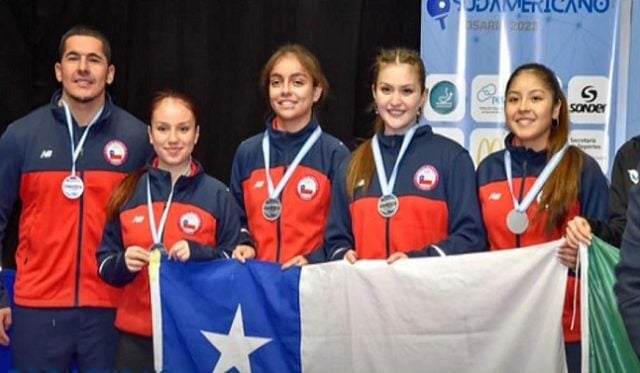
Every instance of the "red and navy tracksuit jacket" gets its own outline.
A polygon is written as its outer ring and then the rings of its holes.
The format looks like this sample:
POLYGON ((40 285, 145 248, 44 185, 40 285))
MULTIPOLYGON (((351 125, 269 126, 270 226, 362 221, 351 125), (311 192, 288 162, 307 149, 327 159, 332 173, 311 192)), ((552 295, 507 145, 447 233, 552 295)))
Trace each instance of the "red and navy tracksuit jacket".
MULTIPOLYGON (((348 161, 343 162, 338 176, 334 182, 334 196, 332 200, 330 220, 326 234, 327 260, 342 258, 348 249, 356 249, 359 259, 383 259, 396 252, 403 252, 412 257, 440 255, 430 247, 435 245, 447 254, 457 254, 485 250, 486 239, 479 208, 473 163, 467 151, 457 143, 433 133, 430 126, 426 125, 417 130, 399 166, 396 182, 393 192, 399 200, 398 211, 391 218, 384 218, 378 212, 377 205, 381 192, 377 176, 374 172, 368 193, 358 186, 353 202, 349 199, 346 188, 346 177, 348 161)), ((386 174, 389 178, 404 136, 387 136, 379 134, 379 143, 386 174)))
MULTIPOLYGON (((298 255, 305 255, 310 262, 320 262, 324 260, 323 243, 323 235, 328 217, 332 190, 331 184, 338 166, 349 153, 348 149, 336 138, 323 132, 321 136, 302 160, 280 195, 282 206, 281 216, 274 221, 268 221, 263 217, 262 206, 268 195, 262 148, 263 132, 240 143, 234 159, 231 177, 231 190, 236 200, 243 210, 242 220, 244 236, 241 241, 248 242, 247 229, 253 240, 253 244, 257 252, 257 259, 283 263, 298 255)), ((281 132, 274 128, 272 116, 266 124, 270 140, 270 173, 275 187, 306 140, 319 125, 315 118, 303 129, 296 133, 281 132)))
MULTIPOLYGON (((148 272, 146 267, 139 272, 132 273, 127 269, 124 258, 125 248, 135 245, 148 249, 152 246, 153 240, 149 224, 146 187, 147 178, 150 178, 155 222, 158 226, 171 188, 171 174, 151 166, 140 179, 132 196, 121 208, 119 218, 107 224, 97 254, 100 275, 107 283, 124 288, 118 302, 115 325, 118 329, 133 334, 150 337, 152 333, 149 282, 148 272)), ((231 252, 237 243, 240 230, 239 211, 230 193, 224 184, 203 172, 201 165, 194 160, 192 164, 192 176, 181 176, 175 183, 174 192, 167 218, 162 241, 168 250, 177 242, 183 239, 188 242, 190 250, 190 260, 199 261, 230 257, 231 252)))
MULTIPOLYGON (((504 157, 505 149, 491 154, 480 163, 477 172, 480 202, 491 250, 498 250, 535 245, 562 238, 564 234, 567 222, 577 215, 593 219, 606 219, 608 212, 608 182, 596 161, 587 154, 583 154, 583 168, 581 173, 578 200, 570 209, 562 227, 553 231, 551 235, 545 234, 546 214, 536 223, 534 219, 539 206, 537 197, 526 212, 529 218, 529 227, 523 234, 517 235, 509 230, 506 223, 506 216, 514 207, 506 176, 504 165, 504 157)), ((505 140, 505 147, 510 151, 512 160, 512 171, 514 194, 519 202, 523 199, 547 163, 547 151, 538 152, 513 145, 513 134, 509 134, 505 140)), ((576 313, 577 326, 570 330, 573 307, 574 289, 576 277, 570 276, 567 285, 563 323, 566 343, 580 341, 579 308, 576 313)))
MULTIPOLYGON (((91 127, 76 163, 77 170, 85 185, 84 195, 74 200, 66 198, 61 189, 62 182, 70 174, 72 160, 69 135, 64 109, 59 103, 61 91, 54 93, 51 104, 39 108, 10 125, 0 139, 0 242, 4 235, 8 220, 16 199, 20 197, 22 208, 19 224, 19 242, 16 255, 17 274, 15 286, 15 303, 27 307, 114 307, 118 290, 106 284, 98 277, 95 254, 104 227, 106 205, 115 186, 129 173, 143 166, 148 159, 151 150, 145 125, 128 113, 115 106, 108 96, 101 116, 91 127)), ((76 144, 84 131, 74 121, 74 134, 76 144)), ((8 306, 6 292, 2 289, 0 307, 8 306)))

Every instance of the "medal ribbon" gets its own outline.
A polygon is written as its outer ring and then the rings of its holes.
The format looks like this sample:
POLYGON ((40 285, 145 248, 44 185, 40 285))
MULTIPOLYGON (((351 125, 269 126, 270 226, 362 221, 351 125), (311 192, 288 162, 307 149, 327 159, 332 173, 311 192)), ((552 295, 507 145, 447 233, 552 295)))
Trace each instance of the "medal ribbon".
MULTIPOLYGON (((147 203, 149 219, 149 224, 154 244, 155 245, 162 244, 162 237, 166 223, 167 218, 169 209, 172 201, 174 190, 175 183, 172 181, 171 189, 162 214, 161 216, 160 225, 156 228, 155 219, 153 211, 151 194, 150 185, 150 176, 147 172, 146 184, 147 198, 147 203)), ((191 167, 192 162, 190 156, 187 166, 181 175, 187 175, 191 167)))
POLYGON ((149 218, 149 224, 154 244, 155 245, 162 243, 162 237, 168 214, 169 209, 171 204, 174 191, 174 184, 172 183, 171 189, 162 214, 161 216, 160 225, 156 228, 155 219, 153 211, 151 194, 150 185, 150 176, 151 175, 147 174, 146 186, 147 196, 147 203, 149 218))
POLYGON ((270 173, 270 149, 269 151, 270 143, 268 130, 264 132, 262 143, 262 149, 265 167, 265 176, 267 181, 268 193, 268 199, 276 199, 280 194, 291 177, 292 177, 293 173, 303 158, 309 151, 322 134, 322 129, 318 126, 305 142, 295 157, 282 178, 275 188, 270 173))
POLYGON ((70 140, 71 147, 72 163, 71 174, 75 176, 76 172, 76 162, 78 157, 82 150, 85 141, 91 127, 97 120, 100 116, 105 106, 100 107, 100 108, 94 116, 84 131, 77 145, 75 145, 73 129, 73 124, 71 116, 71 112, 69 108, 67 103, 63 100, 61 100, 65 111, 65 116, 67 124, 70 140))
POLYGON ((529 191, 525 196, 523 200, 518 204, 517 199, 513 190, 511 160, 511 156, 509 150, 506 150, 504 154, 504 164, 509 190, 511 194, 515 211, 525 213, 528 208, 542 188, 551 174, 555 169, 565 154, 569 146, 568 142, 549 160, 529 191))
POLYGON ((412 127, 406 132, 389 179, 387 180, 378 140, 377 134, 374 135, 371 141, 372 148, 376 169, 378 179, 383 196, 390 195, 393 193, 394 186, 396 181, 399 165, 415 133, 418 128, 424 126, 424 124, 420 124, 412 127))

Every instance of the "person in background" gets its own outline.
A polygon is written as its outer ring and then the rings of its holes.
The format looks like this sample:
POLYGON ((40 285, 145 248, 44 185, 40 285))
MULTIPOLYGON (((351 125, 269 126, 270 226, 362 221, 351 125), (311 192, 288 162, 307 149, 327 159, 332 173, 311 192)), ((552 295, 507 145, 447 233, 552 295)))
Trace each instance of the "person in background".
POLYGON ((59 47, 59 60, 54 66, 55 76, 62 88, 53 95, 51 102, 10 124, 0 139, 0 192, 0 242, 4 234, 10 214, 17 198, 22 202, 19 237, 16 258, 15 309, 11 312, 5 288, 0 289, 0 344, 9 345, 6 330, 13 324, 11 347, 15 368, 20 371, 68 371, 73 364, 82 371, 113 369, 117 334, 113 326, 117 289, 106 284, 98 276, 95 255, 105 221, 105 209, 111 192, 126 175, 144 164, 150 152, 143 123, 115 105, 105 88, 114 81, 115 69, 111 62, 110 43, 100 31, 86 26, 74 26, 62 36, 59 47))
MULTIPOLYGON (((563 236, 568 221, 579 214, 592 219, 606 219, 608 199, 608 183, 597 162, 578 148, 567 144, 570 126, 566 100, 555 74, 546 66, 535 63, 521 65, 512 74, 507 83, 505 94, 505 120, 510 131, 505 140, 505 149, 491 154, 480 163, 477 170, 480 203, 491 250, 501 250, 534 245, 558 239, 563 236)), ((575 275, 572 271, 568 279, 563 320, 567 363, 569 372, 580 372, 580 311, 573 309, 574 297, 580 294, 574 292, 575 275), (575 328, 570 328, 575 314, 575 328)), ((576 269, 577 249, 567 245, 558 250, 558 259, 570 269, 576 269)))
POLYGON ((108 206, 108 220, 97 255, 100 276, 111 285, 124 288, 118 303, 115 325, 120 332, 117 353, 117 366, 119 370, 137 372, 154 371, 149 278, 147 272, 151 249, 157 249, 168 253, 169 258, 183 262, 189 260, 199 261, 230 257, 231 252, 237 243, 240 230, 240 217, 233 198, 223 183, 204 173, 200 163, 192 158, 192 152, 199 136, 196 107, 192 99, 183 93, 169 90, 157 92, 151 103, 151 118, 148 133, 157 157, 145 168, 130 175, 115 189, 108 206))
POLYGON ((428 94, 425 84, 425 67, 418 53, 407 48, 381 50, 373 67, 372 93, 377 115, 374 127, 375 135, 359 146, 350 159, 343 163, 335 180, 330 219, 326 234, 327 260, 345 259, 352 263, 359 259, 385 259, 390 263, 402 258, 467 253, 486 249, 486 239, 479 208, 473 163, 467 151, 457 143, 434 133, 429 125, 420 121, 422 109, 428 94))
POLYGON ((576 217, 569 221, 565 235, 568 245, 577 247, 580 242, 589 245, 594 234, 615 247, 620 247, 623 233, 627 222, 627 209, 630 191, 639 181, 640 145, 640 136, 636 136, 624 143, 617 152, 614 160, 611 177, 609 208, 608 220, 601 220, 587 219, 581 216, 576 217))
POLYGON ((233 256, 242 262, 251 258, 280 263, 286 268, 324 261, 323 236, 329 213, 330 198, 333 192, 331 184, 338 164, 348 156, 348 150, 339 140, 323 132, 315 115, 315 108, 327 95, 329 86, 316 57, 302 45, 288 44, 279 48, 266 63, 261 74, 261 86, 273 112, 266 122, 266 131, 241 142, 233 162, 231 177, 231 190, 243 213, 242 218, 243 230, 241 244, 233 251, 233 256))

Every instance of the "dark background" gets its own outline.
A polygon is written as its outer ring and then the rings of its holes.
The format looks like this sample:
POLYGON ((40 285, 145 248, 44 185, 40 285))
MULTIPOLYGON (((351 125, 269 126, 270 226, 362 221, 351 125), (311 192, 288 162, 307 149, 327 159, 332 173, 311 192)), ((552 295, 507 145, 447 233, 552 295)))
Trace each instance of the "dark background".
MULTIPOLYGON (((371 102, 370 67, 379 48, 402 46, 420 49, 420 0, 89 0, 0 0, 0 134, 13 121, 39 106, 48 103, 57 86, 53 67, 58 58, 57 51, 60 36, 73 25, 80 23, 95 26, 106 34, 111 43, 116 71, 115 80, 109 91, 116 104, 148 123, 148 103, 154 90, 165 88, 182 90, 194 97, 200 112, 200 141, 194 153, 209 173, 228 184, 234 151, 242 140, 263 130, 269 107, 259 88, 258 79, 262 66, 273 52, 283 43, 294 42, 304 44, 317 56, 330 83, 330 91, 325 103, 318 112, 323 129, 339 138, 352 148, 359 138, 371 135, 372 114, 368 110, 371 102)), ((14 267, 14 252, 16 245, 17 209, 4 241, 3 266, 14 267)))

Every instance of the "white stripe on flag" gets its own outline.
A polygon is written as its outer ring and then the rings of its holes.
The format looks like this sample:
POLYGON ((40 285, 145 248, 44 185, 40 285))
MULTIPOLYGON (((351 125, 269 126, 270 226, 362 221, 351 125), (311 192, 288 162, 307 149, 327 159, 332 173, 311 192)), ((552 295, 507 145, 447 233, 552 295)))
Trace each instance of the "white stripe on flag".
POLYGON ((161 254, 160 250, 153 250, 150 254, 150 263, 148 268, 149 274, 152 317, 153 342, 154 358, 154 367, 156 372, 160 372, 163 371, 163 344, 162 321, 162 311, 160 291, 160 278, 159 269, 160 271, 161 254))
POLYGON ((557 261, 556 253, 560 240, 535 247, 487 253, 405 260, 389 265, 382 261, 359 261, 354 266, 342 261, 303 268, 300 283, 300 298, 302 333, 302 367, 305 372, 351 371, 358 372, 566 372, 561 320, 568 269, 557 261))

